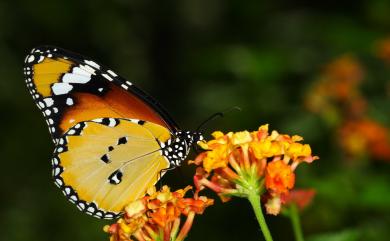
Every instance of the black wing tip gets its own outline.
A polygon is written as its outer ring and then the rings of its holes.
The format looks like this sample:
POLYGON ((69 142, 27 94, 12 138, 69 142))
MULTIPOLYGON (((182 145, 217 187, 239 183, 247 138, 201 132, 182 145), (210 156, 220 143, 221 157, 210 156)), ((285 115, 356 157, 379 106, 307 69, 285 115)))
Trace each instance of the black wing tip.
POLYGON ((34 47, 28 52, 31 54, 37 52, 44 52, 48 50, 50 51, 54 51, 56 48, 56 50, 61 49, 63 49, 53 45, 39 45, 34 47))
POLYGON ((39 45, 32 48, 29 52, 28 56, 35 54, 39 55, 51 53, 57 53, 64 56, 71 57, 75 57, 83 59, 84 57, 81 55, 77 53, 71 51, 64 48, 59 47, 54 45, 50 45, 48 44, 46 45, 39 45))

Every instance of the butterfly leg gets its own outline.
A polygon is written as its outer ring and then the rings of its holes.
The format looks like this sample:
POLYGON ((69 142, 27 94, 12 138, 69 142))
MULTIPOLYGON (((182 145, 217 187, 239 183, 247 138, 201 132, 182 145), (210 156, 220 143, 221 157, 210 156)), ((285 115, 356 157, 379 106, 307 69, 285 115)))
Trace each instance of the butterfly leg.
MULTIPOLYGON (((170 167, 163 169, 158 173, 158 179, 156 180, 160 180, 164 174, 168 171, 172 170, 176 168, 175 166, 170 166, 170 167)), ((160 182, 158 182, 158 187, 159 185, 158 189, 161 189, 162 187, 162 183, 160 182)))

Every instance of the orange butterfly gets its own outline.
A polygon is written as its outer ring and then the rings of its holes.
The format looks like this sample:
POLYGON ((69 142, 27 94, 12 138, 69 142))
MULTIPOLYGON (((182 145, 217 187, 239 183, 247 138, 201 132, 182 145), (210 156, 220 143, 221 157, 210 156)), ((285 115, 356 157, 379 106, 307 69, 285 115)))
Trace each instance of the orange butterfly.
POLYGON ((155 184, 165 171, 177 167, 187 156, 191 145, 203 139, 201 133, 181 130, 159 103, 140 89, 111 70, 87 58, 57 47, 44 46, 33 49, 25 60, 24 74, 29 91, 45 118, 55 146, 52 164, 54 181, 70 202, 74 203, 81 211, 99 218, 111 219, 118 216, 126 204, 144 195, 147 189, 155 184))

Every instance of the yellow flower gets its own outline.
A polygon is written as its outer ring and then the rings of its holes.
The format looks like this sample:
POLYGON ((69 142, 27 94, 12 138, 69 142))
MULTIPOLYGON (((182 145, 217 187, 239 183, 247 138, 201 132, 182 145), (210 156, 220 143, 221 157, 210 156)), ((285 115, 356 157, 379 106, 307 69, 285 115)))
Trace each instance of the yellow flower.
POLYGON ((168 186, 163 186, 162 190, 161 191, 157 193, 156 198, 158 200, 163 203, 165 203, 170 200, 172 199, 172 194, 169 189, 168 186))
POLYGON ((125 211, 129 218, 130 217, 138 217, 138 216, 143 214, 146 209, 144 202, 140 199, 141 200, 137 200, 131 203, 125 207, 125 211))
POLYGON ((211 134, 215 139, 223 138, 222 137, 224 136, 223 132, 219 131, 216 131, 211 134))
MULTIPOLYGON (((188 162, 199 166, 194 177, 194 182, 198 192, 206 187, 216 192, 221 198, 224 201, 230 200, 231 196, 246 197, 254 190, 259 195, 265 190, 267 194, 271 194, 273 198, 280 198, 280 195, 286 194, 294 187, 295 181, 295 176, 294 171, 301 162, 305 162, 309 163, 319 158, 312 155, 310 145, 298 143, 304 139, 296 134, 292 136, 284 134, 280 134, 276 131, 269 132, 268 125, 263 125, 253 132, 243 131, 234 133, 230 132, 224 135, 222 132, 213 132, 214 139, 207 142, 207 151, 199 154, 194 161, 188 162)), ((273 202, 274 213, 278 213, 276 207, 273 202)))
POLYGON ((309 145, 305 144, 295 143, 291 143, 293 144, 290 144, 286 151, 286 155, 287 155, 294 160, 295 160, 300 157, 306 157, 311 156, 311 149, 309 145))
POLYGON ((238 132, 233 134, 232 137, 232 144, 235 145, 240 145, 245 144, 253 140, 249 132, 247 131, 241 131, 243 132, 238 132))
POLYGON ((252 142, 250 145, 251 149, 253 152, 256 158, 260 159, 265 158, 271 157, 273 156, 277 156, 282 154, 282 147, 279 142, 275 142, 268 140, 263 140, 265 141, 257 142, 252 142))
POLYGON ((227 162, 228 149, 226 145, 221 145, 221 146, 217 148, 212 151, 209 151, 203 161, 203 165, 206 171, 209 172, 214 169, 218 168, 222 168, 227 166, 228 160, 227 162))

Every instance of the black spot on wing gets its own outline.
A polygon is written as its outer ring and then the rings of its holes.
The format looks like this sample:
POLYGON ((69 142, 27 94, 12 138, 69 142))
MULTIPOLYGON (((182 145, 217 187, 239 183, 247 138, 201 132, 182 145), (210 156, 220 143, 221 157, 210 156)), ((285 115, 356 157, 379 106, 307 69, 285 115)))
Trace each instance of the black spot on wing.
POLYGON ((110 118, 102 118, 100 123, 107 126, 114 127, 118 125, 120 123, 118 119, 110 118))
POLYGON ((119 169, 117 170, 112 173, 111 174, 108 178, 109 182, 114 185, 116 185, 120 183, 121 183, 123 174, 119 169))
POLYGON ((117 145, 126 144, 127 142, 127 137, 122 137, 118 139, 118 141, 117 145))
POLYGON ((107 163, 111 162, 108 155, 106 154, 105 154, 100 158, 103 162, 107 163))

